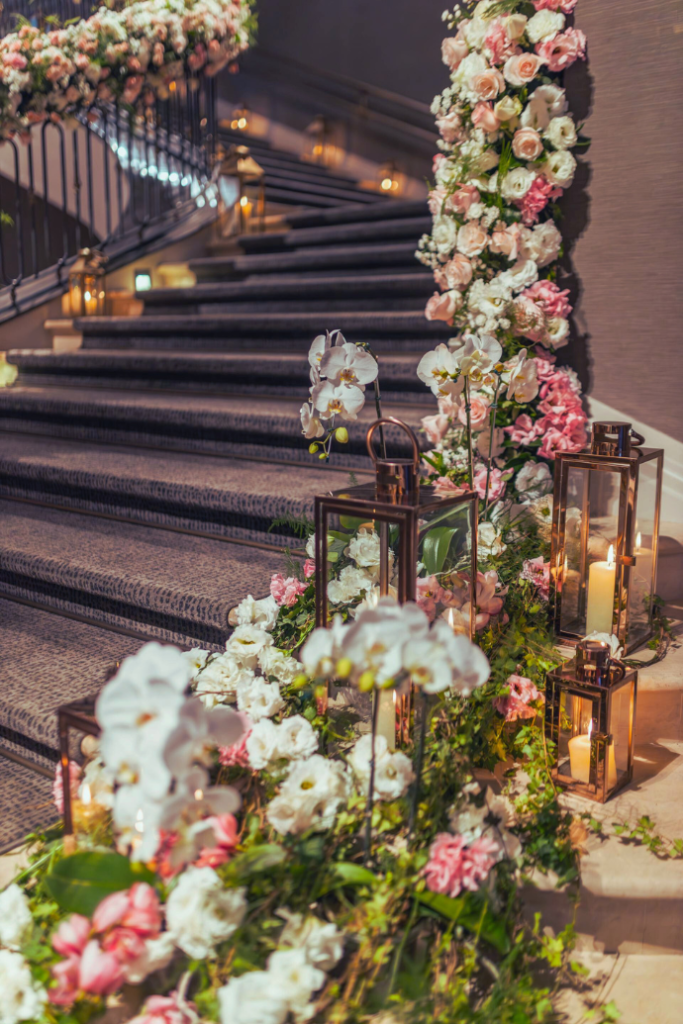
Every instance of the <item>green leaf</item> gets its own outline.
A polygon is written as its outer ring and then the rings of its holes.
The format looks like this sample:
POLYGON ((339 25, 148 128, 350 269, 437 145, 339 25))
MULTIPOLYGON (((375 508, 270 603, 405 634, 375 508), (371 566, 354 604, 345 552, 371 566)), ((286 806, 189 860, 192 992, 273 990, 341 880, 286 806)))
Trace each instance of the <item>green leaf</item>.
POLYGON ((130 888, 135 882, 144 881, 153 883, 156 877, 143 865, 132 864, 127 857, 112 852, 94 851, 82 851, 57 861, 45 878, 45 888, 63 911, 85 915, 89 917, 104 898, 112 893, 130 888))
POLYGON ((475 934, 479 932, 482 938, 496 948, 502 955, 510 949, 510 941, 503 922, 495 918, 487 906, 482 920, 482 909, 481 901, 471 896, 453 898, 442 894, 426 891, 416 894, 416 899, 424 905, 452 921, 457 922, 475 934))
POLYGON ((446 527, 438 527, 429 531, 424 538, 422 549, 422 559, 427 575, 434 575, 442 570, 453 537, 456 532, 456 528, 446 527))
POLYGON ((287 857, 286 851, 280 846, 276 844, 259 844, 237 855, 229 864, 228 875, 241 879, 266 871, 282 863, 287 857))
POLYGON ((349 862, 339 862, 333 866, 335 878, 328 884, 325 887, 321 895, 334 889, 347 885, 358 886, 363 885, 374 886, 378 880, 376 876, 369 870, 359 865, 349 862))
POLYGON ((419 902, 452 921, 457 922, 464 911, 465 903, 464 898, 456 898, 450 897, 444 894, 427 891, 416 894, 416 898, 419 902))

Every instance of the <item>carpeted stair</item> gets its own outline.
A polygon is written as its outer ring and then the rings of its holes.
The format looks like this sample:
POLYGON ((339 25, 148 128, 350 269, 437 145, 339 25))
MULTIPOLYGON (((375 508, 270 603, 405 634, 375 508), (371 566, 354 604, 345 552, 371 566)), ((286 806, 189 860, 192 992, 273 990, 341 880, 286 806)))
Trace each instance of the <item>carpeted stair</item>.
MULTIPOLYGON (((351 341, 366 341, 378 355, 385 412, 418 427, 431 396, 414 374, 422 353, 450 334, 446 327, 423 319, 424 303, 434 288, 429 274, 413 259, 416 243, 428 220, 422 203, 376 202, 292 213, 289 230, 241 239, 240 254, 207 255, 193 264, 199 280, 197 287, 144 293, 145 314, 134 318, 105 317, 81 320, 84 347, 74 352, 12 350, 7 358, 20 369, 16 386, 0 390, 0 607, 4 671, 0 709, 0 751, 43 767, 55 760, 56 742, 55 709, 60 703, 98 691, 112 663, 136 649, 145 639, 221 648, 229 634, 228 611, 247 593, 266 595, 271 574, 284 568, 283 548, 302 548, 290 517, 311 516, 314 494, 348 486, 351 470, 359 481, 370 479, 364 434, 376 415, 372 391, 357 422, 349 424, 349 444, 337 446, 330 466, 310 454, 300 429, 299 410, 309 391, 307 351, 315 334, 340 327, 351 341)), ((386 432, 393 451, 409 450, 400 430, 386 432)), ((18 776, 28 769, 14 761, 10 770, 18 776)), ((26 828, 16 821, 17 838, 26 828)))

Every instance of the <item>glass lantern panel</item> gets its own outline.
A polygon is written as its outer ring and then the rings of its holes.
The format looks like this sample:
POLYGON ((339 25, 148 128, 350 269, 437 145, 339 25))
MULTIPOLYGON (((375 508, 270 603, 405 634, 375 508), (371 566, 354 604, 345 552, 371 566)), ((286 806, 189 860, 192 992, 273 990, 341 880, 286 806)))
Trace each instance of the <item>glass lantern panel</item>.
POLYGON ((469 502, 448 506, 444 501, 444 506, 421 511, 418 525, 417 600, 432 620, 441 617, 445 618, 455 632, 470 635, 471 625, 472 571, 472 548, 475 528, 474 517, 474 502, 469 502))
POLYGON ((635 565, 630 569, 629 580, 628 630, 626 639, 629 646, 636 644, 649 635, 651 627, 652 609, 655 581, 655 561, 653 556, 657 498, 658 464, 657 459, 641 463, 639 470, 637 505, 635 515, 635 540, 634 547, 635 565))
MULTIPOLYGON (((612 693, 611 700, 610 720, 608 724, 608 729, 612 736, 613 742, 611 749, 610 762, 614 764, 616 771, 616 781, 620 780, 621 776, 629 770, 629 752, 631 745, 634 708, 634 690, 635 684, 633 679, 612 693)), ((608 780, 608 789, 613 784, 608 780)))
POLYGON ((587 467, 569 466, 567 470, 564 563, 560 630, 583 636, 593 631, 612 633, 616 582, 616 552, 619 529, 619 509, 621 474, 607 469, 591 469, 587 467))
POLYGON ((400 532, 406 528, 396 521, 384 521, 370 516, 366 518, 338 513, 330 513, 327 534, 329 574, 327 589, 329 619, 338 613, 353 618, 361 608, 375 605, 381 597, 386 595, 397 597, 400 532))

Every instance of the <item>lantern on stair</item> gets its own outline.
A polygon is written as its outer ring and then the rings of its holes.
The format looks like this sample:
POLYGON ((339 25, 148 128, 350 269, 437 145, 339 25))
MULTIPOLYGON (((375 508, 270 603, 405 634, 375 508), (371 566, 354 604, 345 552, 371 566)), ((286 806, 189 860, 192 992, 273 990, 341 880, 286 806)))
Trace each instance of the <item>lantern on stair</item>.
POLYGON ((69 272, 68 279, 68 304, 70 316, 77 317, 104 315, 106 299, 106 289, 105 266, 108 258, 96 249, 84 248, 79 253, 69 272))
POLYGON ((397 165, 394 161, 390 161, 378 167, 377 178, 380 190, 383 194, 396 196, 400 194, 403 188, 404 182, 404 176, 399 170, 397 165))
POLYGON ((610 644, 604 641, 585 639, 577 645, 575 658, 548 674, 546 687, 545 724, 546 739, 554 746, 553 780, 559 785, 580 795, 603 803, 632 779, 633 771, 634 732, 637 690, 637 672, 629 669, 620 661, 612 657, 610 644))
MULTIPOLYGON (((433 621, 440 615, 457 634, 474 635, 477 564, 477 530, 478 498, 473 491, 443 495, 420 482, 420 452, 416 436, 407 425, 393 418, 380 418, 367 431, 366 446, 376 468, 375 481, 315 497, 316 625, 327 626, 334 615, 345 610, 352 616, 358 606, 374 605, 381 596, 391 595, 401 603, 418 600, 433 621), (396 434, 396 427, 408 435, 412 453, 409 457, 388 457, 386 451, 387 433, 396 434), (358 568, 364 571, 368 586, 351 596, 358 583, 358 568), (379 431, 382 457, 375 454, 373 437, 379 431)), ((406 740, 410 725, 410 694, 402 694, 395 700, 395 734, 399 742, 406 740)), ((394 702, 392 691, 378 697, 394 702)), ((385 736, 393 747, 391 731, 385 736)))
POLYGON ((627 653, 652 637, 663 463, 663 450, 643 448, 644 440, 627 422, 594 422, 590 449, 580 453, 556 453, 551 562, 555 630, 559 638, 573 644, 592 632, 615 634, 627 653))
POLYGON ((219 228, 221 237, 264 230, 265 225, 265 172, 251 155, 248 146, 232 146, 219 162, 218 183, 220 199, 219 228))

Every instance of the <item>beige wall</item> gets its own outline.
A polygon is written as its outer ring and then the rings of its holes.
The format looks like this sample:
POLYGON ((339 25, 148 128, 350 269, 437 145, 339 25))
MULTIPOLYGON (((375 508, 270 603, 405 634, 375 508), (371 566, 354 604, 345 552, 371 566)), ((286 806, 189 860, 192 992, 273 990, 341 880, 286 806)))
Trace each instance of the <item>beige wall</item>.
POLYGON ((594 399, 683 442, 683 301, 683 0, 578 0, 575 23, 588 37, 589 58, 587 69, 576 66, 566 75, 570 106, 589 113, 585 131, 594 140, 585 158, 588 174, 579 175, 567 198, 567 230, 578 237, 569 255, 578 279, 579 296, 576 308, 576 325, 582 337, 575 343, 572 358, 594 399))

